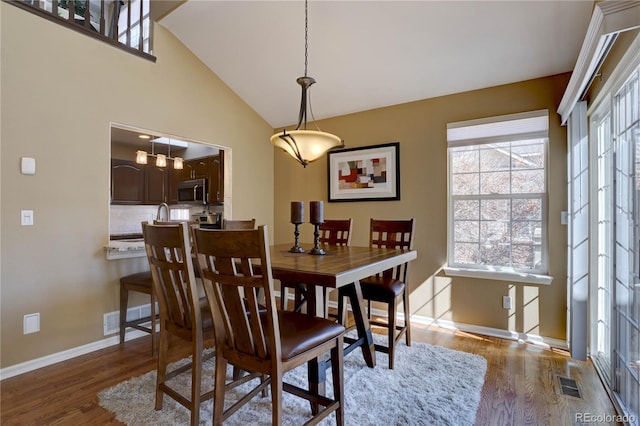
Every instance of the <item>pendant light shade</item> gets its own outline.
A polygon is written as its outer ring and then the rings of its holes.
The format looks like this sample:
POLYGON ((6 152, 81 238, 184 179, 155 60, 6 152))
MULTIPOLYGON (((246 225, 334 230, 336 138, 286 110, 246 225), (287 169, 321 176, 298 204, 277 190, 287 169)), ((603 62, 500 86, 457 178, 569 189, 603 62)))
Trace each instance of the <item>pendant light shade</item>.
POLYGON ((296 130, 288 131, 284 130, 274 135, 270 139, 272 144, 282 149, 305 166, 321 157, 330 149, 341 146, 342 142, 340 138, 332 134, 320 131, 308 130, 296 130))
POLYGON ((182 170, 183 168, 183 158, 179 157, 174 157, 173 169, 182 170))
POLYGON ((167 163, 167 159, 166 155, 162 154, 157 154, 156 159, 156 163, 154 164, 158 167, 166 167, 167 163))
POLYGON ((136 153, 136 163, 139 164, 147 164, 147 158, 148 154, 146 151, 138 150, 136 153))
POLYGON ((307 130, 307 108, 311 113, 312 119, 315 121, 310 105, 308 105, 308 92, 311 85, 315 83, 315 79, 311 77, 307 76, 308 46, 308 8, 307 1, 305 0, 305 72, 303 77, 299 77, 296 81, 302 87, 301 101, 297 127, 290 131, 284 130, 273 135, 270 139, 273 145, 282 149, 294 158, 305 167, 310 163, 321 157, 329 150, 335 148, 344 147, 343 141, 337 136, 323 131, 315 124, 316 130, 307 130))

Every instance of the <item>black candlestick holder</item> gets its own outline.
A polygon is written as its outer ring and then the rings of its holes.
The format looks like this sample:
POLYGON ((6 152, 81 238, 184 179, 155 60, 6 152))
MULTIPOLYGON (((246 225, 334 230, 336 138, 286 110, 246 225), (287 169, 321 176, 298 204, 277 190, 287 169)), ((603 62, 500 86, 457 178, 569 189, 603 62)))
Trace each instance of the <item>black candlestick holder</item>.
POLYGON ((305 250, 299 245, 299 237, 300 233, 299 228, 300 223, 294 223, 295 228, 294 231, 294 244, 295 245, 290 248, 289 252, 296 253, 304 253, 305 250))
POLYGON ((320 234, 319 229, 320 223, 315 223, 314 226, 314 247, 309 252, 309 254, 316 255, 325 255, 326 251, 320 247, 320 243, 319 238, 320 234))

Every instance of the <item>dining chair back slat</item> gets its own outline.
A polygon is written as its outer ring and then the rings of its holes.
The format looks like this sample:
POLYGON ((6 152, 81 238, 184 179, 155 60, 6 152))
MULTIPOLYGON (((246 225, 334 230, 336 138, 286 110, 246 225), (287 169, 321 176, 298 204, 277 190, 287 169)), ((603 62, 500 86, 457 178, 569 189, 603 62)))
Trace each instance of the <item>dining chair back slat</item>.
POLYGON ((145 246, 152 252, 148 256, 151 270, 154 281, 162 318, 163 309, 165 314, 164 325, 182 334, 191 330, 195 320, 194 316, 201 314, 193 310, 191 306, 198 306, 197 292, 194 288, 195 282, 195 272, 191 262, 186 262, 185 256, 190 257, 183 251, 187 248, 182 240, 183 227, 179 225, 157 225, 152 229, 148 227, 145 236, 145 246))
POLYGON ((256 231, 242 230, 234 230, 233 232, 196 230, 197 247, 198 253, 206 255, 208 267, 202 271, 203 277, 207 282, 216 284, 210 287, 207 283, 205 290, 210 288, 215 296, 215 302, 224 321, 226 338, 224 344, 241 356, 254 357, 263 361, 272 356, 278 356, 277 351, 280 342, 267 342, 267 335, 277 336, 278 329, 272 315, 261 315, 260 301, 263 293, 268 311, 270 305, 275 303, 274 293, 270 286, 270 270, 263 271, 262 267, 254 267, 261 264, 263 257, 268 257, 268 251, 261 251, 260 233, 256 231), (276 353, 268 353, 267 347, 275 348, 276 353), (213 232, 216 238, 205 238, 213 232), (274 331, 269 333, 266 328, 274 331))
MULTIPOLYGON (((413 219, 405 220, 382 220, 370 219, 370 247, 402 249, 412 249, 414 220, 413 219)), ((404 282, 406 279, 408 264, 406 263, 385 271, 378 275, 388 279, 392 278, 404 282)))
POLYGON ((331 220, 327 219, 324 223, 319 225, 319 229, 320 233, 319 240, 321 244, 349 246, 351 238, 352 220, 351 218, 348 219, 335 219, 331 220))

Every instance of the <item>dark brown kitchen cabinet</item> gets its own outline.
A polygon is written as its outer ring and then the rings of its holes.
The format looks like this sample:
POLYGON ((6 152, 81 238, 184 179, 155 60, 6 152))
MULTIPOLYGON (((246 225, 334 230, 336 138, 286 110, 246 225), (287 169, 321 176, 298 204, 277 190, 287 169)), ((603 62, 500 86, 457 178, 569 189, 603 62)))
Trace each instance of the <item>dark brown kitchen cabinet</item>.
POLYGON ((129 160, 112 159, 112 204, 155 205, 163 203, 178 204, 177 189, 178 184, 182 179, 182 170, 173 170, 173 162, 169 159, 167 167, 161 168, 152 163, 141 165, 129 160))
POLYGON ((167 160, 167 167, 161 168, 151 164, 146 164, 145 183, 145 199, 144 204, 156 205, 164 202, 170 204, 178 204, 178 193, 177 189, 178 183, 182 180, 183 170, 177 170, 173 168, 173 160, 167 160))
POLYGON ((111 159, 111 204, 143 204, 145 199, 145 170, 143 166, 138 164, 134 161, 115 159, 111 159))
POLYGON ((208 157, 203 158, 195 159, 185 161, 182 176, 184 180, 190 180, 195 179, 208 178, 208 157))
POLYGON ((224 175, 223 177, 224 169, 224 156, 223 151, 220 151, 218 155, 207 157, 208 163, 208 174, 209 180, 208 201, 210 203, 224 203, 224 175))
POLYGON ((224 182, 223 175, 224 171, 223 157, 224 157, 222 150, 217 155, 188 160, 185 161, 181 178, 182 180, 207 179, 208 184, 207 203, 223 203, 224 199, 224 182))
POLYGON ((166 202, 169 204, 178 204, 178 185, 182 180, 182 176, 183 170, 177 170, 172 168, 169 169, 168 184, 168 199, 166 202))
POLYGON ((168 186, 168 169, 165 167, 158 167, 153 164, 147 164, 145 168, 145 204, 159 204, 165 202, 167 202, 169 190, 168 186))

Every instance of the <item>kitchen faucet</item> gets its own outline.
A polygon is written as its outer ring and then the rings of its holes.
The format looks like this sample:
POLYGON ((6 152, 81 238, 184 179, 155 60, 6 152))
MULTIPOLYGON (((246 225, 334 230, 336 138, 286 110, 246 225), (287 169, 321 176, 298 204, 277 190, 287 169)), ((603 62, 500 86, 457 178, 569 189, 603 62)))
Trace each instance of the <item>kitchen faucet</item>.
POLYGON ((168 221, 169 219, 170 211, 169 207, 167 203, 163 202, 158 207, 156 218, 156 221, 160 222, 161 221, 161 211, 163 207, 165 208, 166 212, 166 217, 165 221, 168 221))

